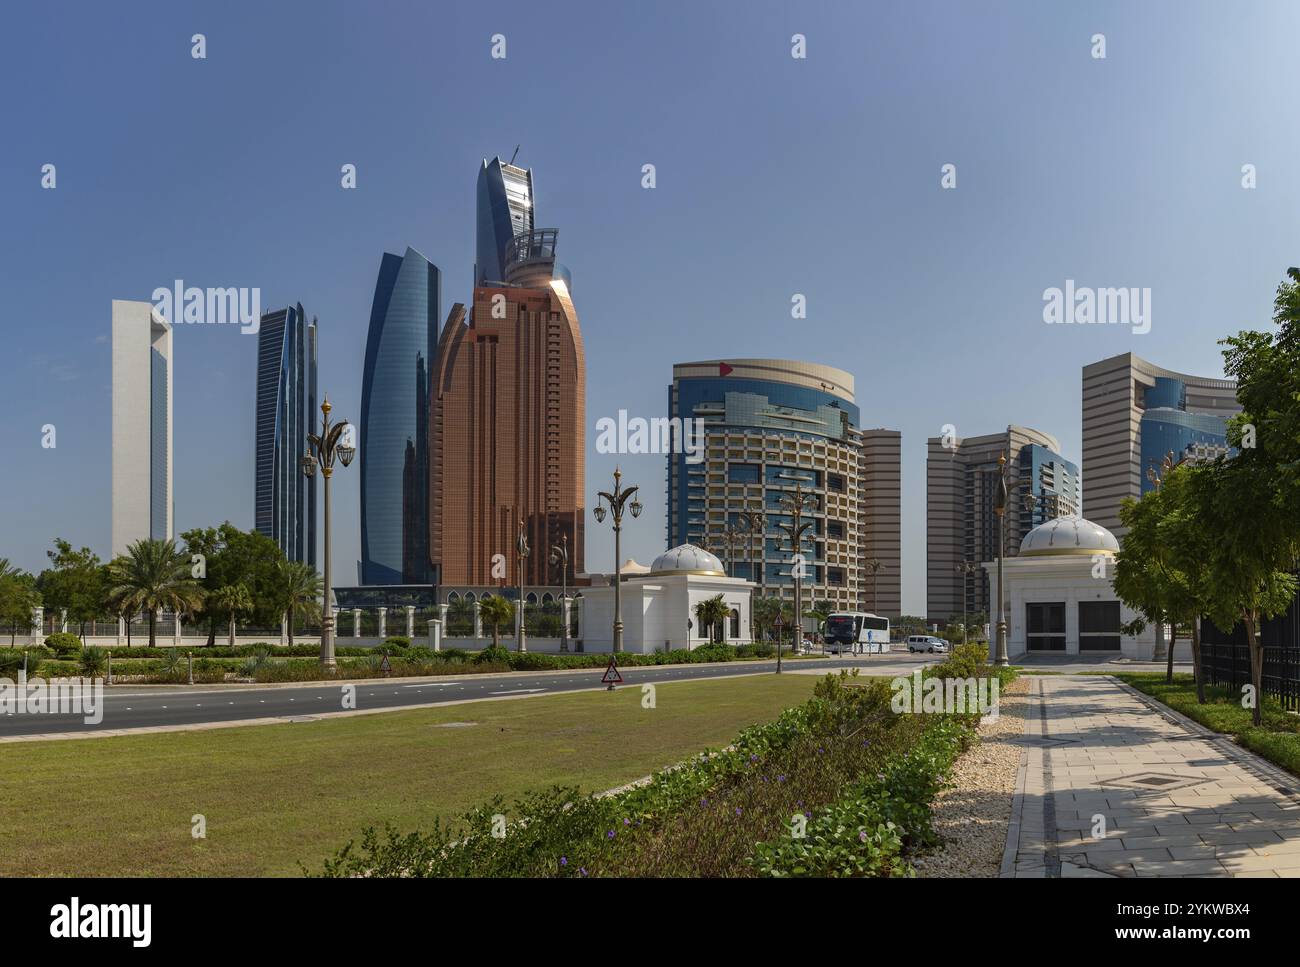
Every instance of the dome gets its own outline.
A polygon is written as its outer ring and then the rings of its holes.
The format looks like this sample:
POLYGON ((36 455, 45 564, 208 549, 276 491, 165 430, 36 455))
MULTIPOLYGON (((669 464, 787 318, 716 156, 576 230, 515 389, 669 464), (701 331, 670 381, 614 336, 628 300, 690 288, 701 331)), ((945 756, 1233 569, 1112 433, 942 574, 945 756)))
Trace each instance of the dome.
POLYGON ((650 570, 652 574, 670 574, 685 573, 724 577, 725 571, 721 562, 716 556, 697 546, 687 543, 671 549, 662 554, 654 560, 650 570))
POLYGON ((1059 517, 1039 525, 1026 534, 1021 543, 1020 556, 1037 556, 1087 554, 1115 554, 1120 549, 1117 540, 1106 528, 1081 517, 1059 517))

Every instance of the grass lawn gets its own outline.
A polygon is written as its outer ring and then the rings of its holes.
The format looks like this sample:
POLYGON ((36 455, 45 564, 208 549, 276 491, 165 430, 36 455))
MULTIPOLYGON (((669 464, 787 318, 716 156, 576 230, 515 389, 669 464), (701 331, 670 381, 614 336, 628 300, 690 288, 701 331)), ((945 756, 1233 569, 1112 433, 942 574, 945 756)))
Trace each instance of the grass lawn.
POLYGON ((618 786, 704 749, 727 743, 745 726, 774 718, 781 709, 807 700, 818 677, 766 675, 732 679, 657 684, 656 709, 642 709, 640 688, 467 704, 293 724, 0 745, 0 876, 298 875, 298 860, 312 870, 366 826, 390 820, 407 831, 440 815, 447 818, 502 793, 509 800, 528 789, 560 784, 598 790, 618 786), (191 837, 191 816, 206 816, 207 839, 191 837))
POLYGON ((1238 743, 1300 777, 1300 716, 1283 711, 1272 699, 1264 699, 1262 725, 1257 728, 1251 725, 1251 711, 1241 707, 1239 693, 1226 686, 1205 685, 1206 704, 1200 706, 1196 701, 1194 680, 1191 674, 1175 674, 1173 684, 1165 684, 1165 673, 1125 673, 1114 676, 1214 731, 1235 736, 1238 743))

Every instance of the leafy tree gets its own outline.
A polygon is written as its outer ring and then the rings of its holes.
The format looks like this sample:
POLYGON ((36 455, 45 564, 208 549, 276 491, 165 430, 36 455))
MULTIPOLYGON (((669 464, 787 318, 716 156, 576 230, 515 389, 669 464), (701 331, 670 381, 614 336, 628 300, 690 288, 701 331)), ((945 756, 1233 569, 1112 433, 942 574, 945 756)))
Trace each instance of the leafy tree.
POLYGON ((710 642, 715 643, 721 643, 723 639, 722 631, 724 622, 730 618, 730 611, 722 594, 717 595, 697 602, 694 608, 699 627, 710 629, 710 642))
MULTIPOLYGON (((286 558, 275 541, 255 531, 242 531, 227 521, 217 527, 194 529, 182 533, 181 537, 190 553, 204 555, 206 576, 203 580, 204 589, 210 593, 228 585, 241 584, 247 588, 252 599, 251 621, 258 626, 277 626, 284 612, 279 593, 279 564, 286 558)), ((208 626, 209 645, 214 644, 218 622, 228 622, 229 612, 216 605, 214 600, 212 608, 201 612, 197 619, 208 626)))
POLYGON ((145 611, 149 620, 149 646, 156 647, 156 623, 159 610, 169 610, 175 613, 191 613, 201 606, 204 596, 203 588, 191 575, 190 555, 178 549, 173 541, 161 539, 141 539, 128 546, 126 554, 116 557, 108 569, 108 598, 133 612, 145 611))
POLYGON ((10 624, 11 638, 10 648, 14 647, 17 627, 31 628, 34 609, 40 606, 42 600, 36 585, 36 579, 31 575, 12 567, 7 559, 0 558, 0 620, 10 624))
POLYGON ((234 648, 236 635, 236 619, 238 614, 250 612, 253 608, 253 599, 247 587, 241 583, 221 586, 208 597, 208 607, 210 612, 224 612, 229 616, 228 641, 230 646, 234 648))
POLYGON ((277 566, 276 582, 273 593, 279 612, 287 618, 288 642, 292 646, 294 637, 295 617, 311 619, 320 617, 321 612, 320 600, 323 594, 323 581, 314 569, 302 562, 281 560, 277 566))
POLYGON ((85 623, 102 615, 105 605, 104 572, 99 557, 86 547, 77 550, 66 540, 58 538, 54 541, 55 549, 46 553, 52 564, 37 577, 37 587, 47 607, 57 612, 66 609, 68 618, 78 624, 80 638, 85 638, 85 623))
POLYGON ((493 648, 500 648, 500 626, 505 625, 510 626, 515 618, 515 609, 513 603, 501 595, 492 595, 482 599, 480 603, 480 617, 482 621, 491 625, 493 629, 493 648))
POLYGON ((769 596, 754 599, 752 607, 751 621, 755 632, 766 639, 776 626, 776 620, 779 615, 784 619, 786 611, 793 611, 778 596, 769 596))
POLYGON ((1125 498, 1120 509, 1120 521, 1127 530, 1115 563, 1114 589, 1122 601, 1140 615, 1139 620, 1125 629, 1129 634, 1139 634, 1146 625, 1166 625, 1171 629, 1168 650, 1167 682, 1172 682, 1173 663, 1178 621, 1196 609, 1185 578, 1173 565, 1166 535, 1162 535, 1161 526, 1173 504, 1174 494, 1164 492, 1163 486, 1149 491, 1139 500, 1125 498))

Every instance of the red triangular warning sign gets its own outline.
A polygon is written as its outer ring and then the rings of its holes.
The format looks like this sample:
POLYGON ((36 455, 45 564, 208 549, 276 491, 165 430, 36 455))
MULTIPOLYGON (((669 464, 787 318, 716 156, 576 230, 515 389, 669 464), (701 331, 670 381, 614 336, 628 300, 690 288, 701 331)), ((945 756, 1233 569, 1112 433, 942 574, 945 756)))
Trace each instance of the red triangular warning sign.
POLYGON ((622 684, 623 680, 617 668, 615 655, 611 655, 610 661, 602 678, 601 682, 608 685, 612 688, 616 684, 622 684))

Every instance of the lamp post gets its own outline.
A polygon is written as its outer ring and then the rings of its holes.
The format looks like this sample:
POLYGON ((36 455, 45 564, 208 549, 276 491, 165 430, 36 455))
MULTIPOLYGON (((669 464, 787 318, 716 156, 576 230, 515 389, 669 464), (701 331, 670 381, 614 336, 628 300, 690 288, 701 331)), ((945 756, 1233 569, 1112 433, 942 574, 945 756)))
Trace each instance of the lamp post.
POLYGON ((524 521, 520 518, 516 542, 516 550, 518 558, 518 602, 517 643, 518 651, 522 653, 527 651, 526 644, 524 578, 525 563, 530 551, 524 521))
POLYGON ((350 440, 350 424, 345 419, 331 425, 329 417, 332 408, 326 396, 321 406, 322 418, 320 434, 307 434, 308 451, 300 461, 301 471, 309 479, 314 478, 318 465, 324 480, 324 551, 323 574, 324 598, 322 619, 321 666, 331 672, 336 668, 331 577, 331 517, 330 484, 336 456, 345 468, 351 463, 356 451, 350 440))
POLYGON ((617 467, 614 473, 614 486, 612 492, 599 491, 597 505, 592 511, 598 523, 603 523, 607 513, 611 513, 615 539, 615 576, 614 597, 615 609, 613 629, 613 651, 620 654, 623 650, 623 625, 621 609, 621 548, 620 537, 625 503, 635 519, 639 516, 643 507, 634 496, 639 488, 635 486, 625 489, 620 486, 621 472, 617 467))
POLYGON ((1005 609, 1004 572, 1005 542, 1005 519, 1008 501, 1007 470, 1007 462, 1004 452, 999 455, 998 483, 995 493, 994 510, 998 518, 997 597, 997 620, 995 664, 1001 666, 1009 665, 1006 640, 1007 628, 1005 609))
POLYGON ((968 640, 967 620, 968 614, 968 605, 967 601, 969 577, 980 569, 977 562, 966 561, 956 566, 956 571, 962 574, 963 588, 962 598, 963 606, 963 645, 967 644, 968 640))
POLYGON ((569 623, 566 611, 567 597, 567 572, 569 557, 567 546, 567 533, 561 537, 561 543, 552 547, 550 554, 550 563, 560 565, 562 582, 562 594, 560 606, 560 614, 562 626, 561 652, 568 652, 569 623))
POLYGON ((794 617, 796 654, 802 643, 802 580, 804 568, 801 552, 803 536, 807 531, 815 526, 815 521, 803 519, 808 510, 810 500, 812 508, 816 507, 816 494, 812 492, 805 492, 802 487, 802 482, 797 482, 794 494, 783 494, 780 500, 782 510, 792 518, 790 523, 781 522, 777 525, 785 534, 790 543, 794 561, 792 572, 795 584, 795 613, 794 617))
POLYGON ((755 613, 755 599, 752 585, 755 581, 754 568, 758 569, 759 600, 765 599, 765 536, 763 531, 765 519, 764 513, 760 509, 746 508, 736 513, 739 520, 750 537, 749 546, 751 591, 750 612, 751 632, 752 632, 755 613), (754 540, 757 536, 759 543, 759 554, 754 554, 754 540))
POLYGON ((886 566, 884 562, 878 559, 872 558, 865 562, 864 567, 869 573, 872 579, 873 599, 873 614, 879 616, 878 599, 878 584, 877 573, 886 566))

